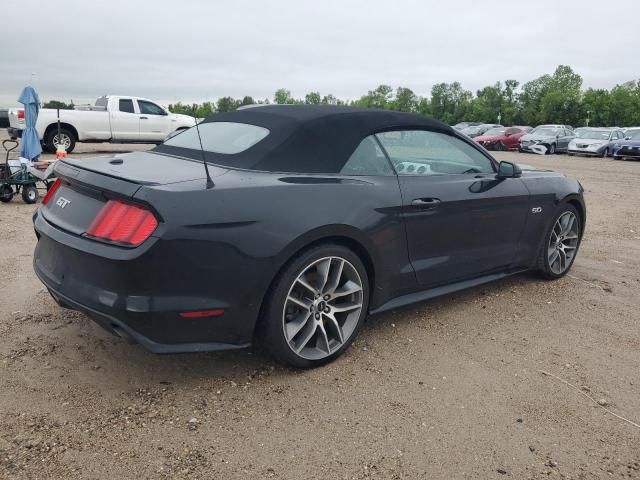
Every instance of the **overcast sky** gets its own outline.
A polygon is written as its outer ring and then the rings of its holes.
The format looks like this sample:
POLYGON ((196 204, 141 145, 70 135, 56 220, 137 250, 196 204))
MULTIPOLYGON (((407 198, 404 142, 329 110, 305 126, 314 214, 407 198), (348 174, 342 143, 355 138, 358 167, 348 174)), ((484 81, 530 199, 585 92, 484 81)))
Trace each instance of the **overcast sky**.
POLYGON ((343 98, 356 98, 382 83, 412 88, 418 95, 428 95, 433 83, 459 81, 471 91, 500 80, 515 79, 524 82, 553 71, 558 64, 570 64, 584 79, 584 86, 609 88, 617 83, 640 78, 640 33, 635 23, 640 16, 640 0, 617 0, 613 2, 578 0, 479 1, 475 0, 315 0, 199 0, 22 0, 3 7, 0 34, 0 106, 13 106, 22 87, 36 74, 33 83, 44 101, 54 98, 81 103, 107 93, 143 96, 163 102, 211 100, 222 96, 272 98, 276 89, 286 87, 297 97, 313 90, 343 98), (30 16, 33 27, 25 22, 30 16))

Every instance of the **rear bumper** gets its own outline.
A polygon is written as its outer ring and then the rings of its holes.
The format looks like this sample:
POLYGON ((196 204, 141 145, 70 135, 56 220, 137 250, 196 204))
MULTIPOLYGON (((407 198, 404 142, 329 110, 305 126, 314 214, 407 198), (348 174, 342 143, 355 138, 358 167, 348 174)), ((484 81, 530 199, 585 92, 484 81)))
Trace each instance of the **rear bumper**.
MULTIPOLYGON (((138 343, 153 353, 164 354, 231 350, 248 347, 251 343, 241 344, 235 344, 216 342, 166 343, 159 343, 135 330, 129 325, 123 321, 101 312, 94 310, 71 299, 48 287, 51 297, 62 307, 79 311, 85 314, 99 325, 109 332, 115 335, 126 339, 134 343, 138 343)), ((36 269, 36 273, 42 282, 47 285, 36 269)))
POLYGON ((21 129, 16 128, 12 127, 8 127, 10 128, 7 128, 7 132, 10 138, 21 138, 23 130, 21 129))
POLYGON ((115 259, 81 250, 74 242, 93 242, 73 236, 49 224, 37 211, 34 215, 34 225, 38 239, 33 261, 35 273, 59 304, 82 312, 110 332, 135 341, 154 353, 169 353, 226 350, 247 347, 251 342, 259 304, 250 303, 241 297, 243 289, 229 277, 222 279, 228 285, 219 287, 202 279, 211 274, 185 262, 185 257, 170 258, 172 249, 157 244, 136 257, 115 259), (202 318, 181 318, 178 313, 206 309, 225 309, 223 316, 202 318))

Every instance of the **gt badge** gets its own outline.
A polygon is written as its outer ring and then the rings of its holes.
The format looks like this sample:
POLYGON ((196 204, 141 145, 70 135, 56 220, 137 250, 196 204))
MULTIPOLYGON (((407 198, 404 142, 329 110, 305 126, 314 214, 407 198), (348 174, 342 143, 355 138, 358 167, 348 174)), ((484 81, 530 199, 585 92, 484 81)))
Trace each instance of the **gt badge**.
POLYGON ((59 197, 57 201, 56 200, 56 205, 63 209, 68 205, 72 202, 71 201, 63 197, 59 197))
POLYGON ((542 207, 534 207, 531 209, 531 213, 535 213, 534 214, 542 212, 542 207))

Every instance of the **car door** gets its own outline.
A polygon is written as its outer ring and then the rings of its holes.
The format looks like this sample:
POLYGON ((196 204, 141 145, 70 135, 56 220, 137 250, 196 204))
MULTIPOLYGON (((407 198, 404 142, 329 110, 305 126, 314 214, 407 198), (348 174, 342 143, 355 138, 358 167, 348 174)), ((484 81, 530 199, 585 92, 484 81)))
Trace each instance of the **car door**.
POLYGON ((162 142, 170 132, 170 119, 166 111, 158 105, 152 102, 144 100, 137 100, 139 110, 140 130, 140 141, 146 140, 154 142, 162 142))
POLYGON ((120 141, 138 141, 139 137, 139 119, 134 107, 134 102, 132 98, 120 98, 115 100, 111 104, 110 115, 111 133, 112 139, 120 141))
POLYGON ((517 148, 519 140, 518 134, 521 132, 518 128, 513 127, 505 130, 505 138, 503 142, 507 148, 512 149, 517 148))
POLYGON ((397 173, 403 198, 403 211, 410 259, 419 283, 426 288, 457 281, 506 268, 513 263, 525 222, 529 192, 520 178, 497 179, 495 161, 468 142, 450 134, 419 130, 378 133, 377 137, 387 154, 397 173))
POLYGON ((568 148, 568 144, 575 138, 575 134, 571 130, 564 128, 562 129, 561 130, 561 136, 558 143, 558 147, 562 150, 567 150, 568 148))

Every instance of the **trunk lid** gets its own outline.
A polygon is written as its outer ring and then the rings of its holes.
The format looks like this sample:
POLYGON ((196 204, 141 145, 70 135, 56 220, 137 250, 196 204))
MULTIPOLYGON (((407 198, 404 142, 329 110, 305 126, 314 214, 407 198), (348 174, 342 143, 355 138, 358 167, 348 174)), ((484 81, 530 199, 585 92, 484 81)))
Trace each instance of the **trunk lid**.
MULTIPOLYGON (((132 152, 130 153, 79 159, 64 159, 63 162, 74 167, 141 185, 161 185, 205 178, 205 172, 203 162, 152 152, 132 152)), ((209 165, 209 170, 212 177, 224 174, 227 170, 209 165)))
MULTIPOLYGON (((55 168, 56 176, 61 180, 61 184, 46 204, 40 208, 40 212, 48 222, 65 231, 78 235, 83 235, 109 199, 119 199, 137 203, 150 210, 155 212, 153 205, 145 205, 139 200, 133 200, 134 195, 143 186, 165 185, 205 179, 203 163, 175 157, 146 152, 135 152, 128 154, 80 159, 66 159, 59 161, 55 168)), ((222 175, 228 170, 209 165, 211 177, 222 175)))

